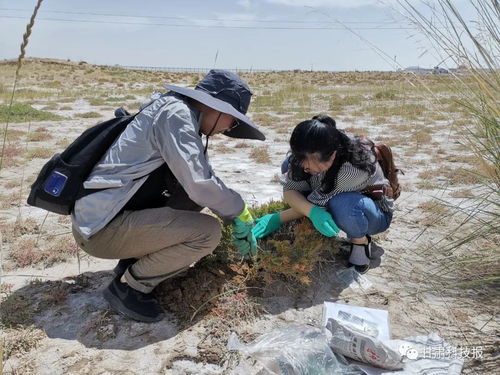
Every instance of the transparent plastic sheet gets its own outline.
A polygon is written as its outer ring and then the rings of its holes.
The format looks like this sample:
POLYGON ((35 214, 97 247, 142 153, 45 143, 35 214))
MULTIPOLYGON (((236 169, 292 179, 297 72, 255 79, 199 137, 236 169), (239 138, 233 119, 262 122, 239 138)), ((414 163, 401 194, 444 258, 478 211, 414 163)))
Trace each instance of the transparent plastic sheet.
POLYGON ((236 334, 232 333, 228 342, 228 349, 250 356, 260 362, 270 374, 283 375, 363 375, 362 371, 355 366, 344 364, 333 353, 328 344, 328 338, 320 329, 304 325, 292 324, 263 335, 250 344, 244 344, 240 342, 236 334))
POLYGON ((366 291, 370 289, 373 285, 368 278, 357 272, 354 267, 348 267, 350 268, 343 269, 337 272, 336 276, 339 280, 343 282, 345 286, 349 287, 354 290, 359 290, 366 291))
MULTIPOLYGON (((404 355, 404 371, 400 375, 457 375, 461 374, 464 362, 464 359, 457 355, 459 353, 458 348, 448 343, 435 332, 433 332, 427 335, 417 336, 396 340, 391 340, 387 343, 393 350, 397 350, 404 355)), ((397 371, 393 374, 400 374, 397 371)))

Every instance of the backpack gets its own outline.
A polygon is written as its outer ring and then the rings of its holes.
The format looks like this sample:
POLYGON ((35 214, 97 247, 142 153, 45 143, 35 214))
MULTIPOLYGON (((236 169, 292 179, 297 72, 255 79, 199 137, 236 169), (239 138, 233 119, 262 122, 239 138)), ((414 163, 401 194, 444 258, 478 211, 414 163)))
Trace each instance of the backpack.
POLYGON ((57 153, 44 165, 33 184, 27 201, 29 205, 41 208, 58 214, 65 215, 70 215, 77 199, 103 189, 84 189, 83 183, 88 177, 95 166, 130 122, 134 119, 137 114, 131 115, 122 108, 115 110, 115 118, 100 123, 86 130, 77 138, 61 153, 57 153))
POLYGON ((388 180, 390 186, 384 185, 375 185, 367 187, 362 193, 369 196, 375 200, 380 200, 384 194, 396 200, 401 195, 401 187, 398 180, 398 172, 404 173, 402 170, 398 169, 394 163, 393 154, 390 147, 384 144, 375 144, 372 149, 375 154, 378 161, 385 176, 388 180))

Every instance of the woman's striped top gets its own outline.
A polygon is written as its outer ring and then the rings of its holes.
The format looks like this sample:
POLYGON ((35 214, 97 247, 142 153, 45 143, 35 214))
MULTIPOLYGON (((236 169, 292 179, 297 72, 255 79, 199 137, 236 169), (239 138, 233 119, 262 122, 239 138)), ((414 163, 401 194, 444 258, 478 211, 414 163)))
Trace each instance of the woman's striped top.
MULTIPOLYGON (((336 187, 330 192, 324 193, 321 188, 323 178, 326 172, 315 175, 306 180, 294 181, 289 174, 290 170, 281 175, 280 181, 283 186, 284 191, 291 190, 296 190, 306 195, 307 200, 313 204, 324 207, 333 196, 341 193, 355 191, 360 192, 370 185, 388 184, 388 180, 384 176, 379 163, 376 163, 376 168, 373 174, 370 175, 367 171, 357 168, 349 162, 345 162, 340 168, 338 174, 336 187)), ((384 197, 381 200, 376 202, 384 212, 394 212, 394 202, 392 198, 384 197)))

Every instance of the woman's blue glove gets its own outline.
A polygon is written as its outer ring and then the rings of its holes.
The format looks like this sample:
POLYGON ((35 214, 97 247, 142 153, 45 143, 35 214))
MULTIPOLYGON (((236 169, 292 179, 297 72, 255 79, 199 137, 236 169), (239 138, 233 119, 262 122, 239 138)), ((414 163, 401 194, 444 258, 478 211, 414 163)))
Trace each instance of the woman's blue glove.
POLYGON ((250 258, 257 253, 257 244, 255 236, 252 231, 254 224, 253 218, 248 209, 246 204, 243 211, 239 216, 234 219, 232 224, 233 228, 232 232, 233 244, 237 247, 239 251, 245 259, 250 258))
POLYGON ((322 234, 328 237, 332 237, 338 234, 339 230, 332 217, 329 212, 323 209, 318 206, 313 206, 309 213, 309 217, 315 228, 322 234))
POLYGON ((264 238, 280 228, 281 224, 280 217, 280 213, 275 213, 269 214, 256 219, 256 224, 253 228, 252 231, 256 239, 264 238))

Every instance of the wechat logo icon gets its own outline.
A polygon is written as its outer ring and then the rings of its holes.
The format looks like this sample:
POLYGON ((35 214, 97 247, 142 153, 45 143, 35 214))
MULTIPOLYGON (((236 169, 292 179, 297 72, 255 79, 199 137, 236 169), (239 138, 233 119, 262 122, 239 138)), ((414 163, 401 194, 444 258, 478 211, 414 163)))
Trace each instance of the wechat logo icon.
POLYGON ((408 359, 413 360, 417 359, 418 357, 418 352, 416 349, 412 348, 410 344, 404 343, 399 346, 399 352, 402 356, 406 356, 408 359))

